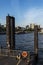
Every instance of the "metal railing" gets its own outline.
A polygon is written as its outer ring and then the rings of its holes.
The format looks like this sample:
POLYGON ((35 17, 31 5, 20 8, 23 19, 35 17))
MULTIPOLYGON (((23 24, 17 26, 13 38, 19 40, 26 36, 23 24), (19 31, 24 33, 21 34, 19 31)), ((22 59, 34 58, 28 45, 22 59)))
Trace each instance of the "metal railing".
POLYGON ((0 49, 0 55, 7 56, 17 56, 20 52, 20 55, 22 51, 20 50, 16 50, 4 49, 0 49))
MULTIPOLYGON (((6 56, 13 57, 17 57, 17 55, 21 55, 23 51, 21 50, 15 50, 5 49, 1 48, 3 49, 0 49, 0 56, 6 56)), ((28 53, 29 54, 30 54, 29 50, 28 53)))

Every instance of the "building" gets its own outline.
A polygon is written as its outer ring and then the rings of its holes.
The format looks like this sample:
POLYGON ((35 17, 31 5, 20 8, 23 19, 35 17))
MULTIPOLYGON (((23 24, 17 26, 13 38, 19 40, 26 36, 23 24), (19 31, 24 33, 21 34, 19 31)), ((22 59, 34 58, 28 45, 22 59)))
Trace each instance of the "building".
POLYGON ((10 49, 14 49, 15 47, 15 33, 14 35, 15 31, 15 17, 11 16, 7 15, 9 16, 6 16, 6 28, 7 40, 7 47, 10 49))
POLYGON ((35 24, 30 24, 30 28, 33 29, 34 29, 35 24))
POLYGON ((17 26, 17 29, 21 29, 21 27, 19 26, 17 26))
POLYGON ((29 25, 28 26, 27 24, 26 29, 29 29, 29 25))
POLYGON ((6 27, 6 24, 4 24, 4 27, 6 27))
POLYGON ((40 29, 40 25, 38 25, 38 29, 40 29))

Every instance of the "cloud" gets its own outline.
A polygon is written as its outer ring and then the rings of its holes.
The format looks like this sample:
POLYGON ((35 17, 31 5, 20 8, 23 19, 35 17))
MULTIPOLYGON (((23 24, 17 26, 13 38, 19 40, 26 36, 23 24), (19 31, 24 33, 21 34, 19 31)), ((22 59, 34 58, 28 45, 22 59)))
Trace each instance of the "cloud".
POLYGON ((23 16, 24 16, 24 20, 23 21, 25 25, 32 23, 39 24, 42 26, 43 26, 42 24, 43 22, 43 9, 39 8, 40 9, 34 8, 31 9, 26 11, 23 16))

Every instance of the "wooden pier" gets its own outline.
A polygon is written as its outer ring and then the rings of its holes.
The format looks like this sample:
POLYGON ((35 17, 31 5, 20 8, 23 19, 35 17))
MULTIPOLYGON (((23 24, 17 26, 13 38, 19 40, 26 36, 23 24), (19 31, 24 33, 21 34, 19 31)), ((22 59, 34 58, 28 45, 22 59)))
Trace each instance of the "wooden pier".
POLYGON ((19 59, 17 59, 17 55, 19 55, 20 54, 20 57, 21 55, 21 53, 24 51, 18 50, 11 50, 11 52, 8 51, 8 49, 3 49, 1 50, 0 48, 0 65, 43 65, 43 55, 40 51, 39 49, 38 52, 38 58, 37 60, 37 55, 34 54, 34 52, 25 51, 29 53, 27 54, 30 55, 26 58, 25 59, 23 58, 22 57, 19 59))
MULTIPOLYGON (((43 60, 42 56, 43 58, 43 53, 40 53, 40 50, 38 48, 38 27, 39 26, 35 25, 34 30, 34 52, 25 51, 28 53, 26 57, 24 57, 26 58, 22 57, 22 52, 24 51, 18 50, 14 50, 15 48, 15 42, 14 29, 15 25, 14 27, 15 18, 8 15, 6 18, 6 23, 7 23, 6 27, 7 33, 7 46, 8 44, 7 49, 2 49, 1 47, 0 52, 0 65, 43 65, 43 60)), ((24 53, 24 55, 25 55, 25 54, 24 53)))
MULTIPOLYGON (((28 53, 28 57, 25 58, 21 57, 21 55, 23 51, 19 50, 12 50, 8 51, 8 49, 0 49, 0 65, 28 65, 28 63, 30 60, 29 51, 28 53), (17 59, 17 57, 20 53, 20 59, 17 59)), ((27 52, 27 51, 26 50, 26 52, 27 52)))

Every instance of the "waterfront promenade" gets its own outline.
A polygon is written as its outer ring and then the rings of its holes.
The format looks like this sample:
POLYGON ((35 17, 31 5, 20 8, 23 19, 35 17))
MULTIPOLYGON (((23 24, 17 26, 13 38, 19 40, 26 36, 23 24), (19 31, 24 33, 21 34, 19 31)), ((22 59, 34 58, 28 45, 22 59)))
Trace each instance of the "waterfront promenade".
MULTIPOLYGON (((0 48, 0 65, 34 65, 34 60, 35 62, 34 57, 34 53, 31 52, 30 55, 31 55, 30 62, 29 64, 29 56, 25 59, 22 58, 18 59, 16 58, 19 53, 21 54, 23 52, 19 50, 15 50, 11 51, 11 52, 10 54, 7 50, 6 52, 6 49, 2 49, 2 51, 0 48)), ((39 49, 38 56, 38 61, 36 65, 43 65, 43 53, 39 52, 41 51, 39 49)))
POLYGON ((22 51, 18 50, 13 50, 9 52, 7 49, 0 49, 0 65, 28 65, 27 59, 25 59, 25 60, 21 58, 19 59, 17 59, 17 55, 21 54, 22 51))
POLYGON ((16 58, 14 57, 4 56, 0 56, 0 65, 28 65, 25 60, 19 59, 21 60, 16 60, 16 58))

